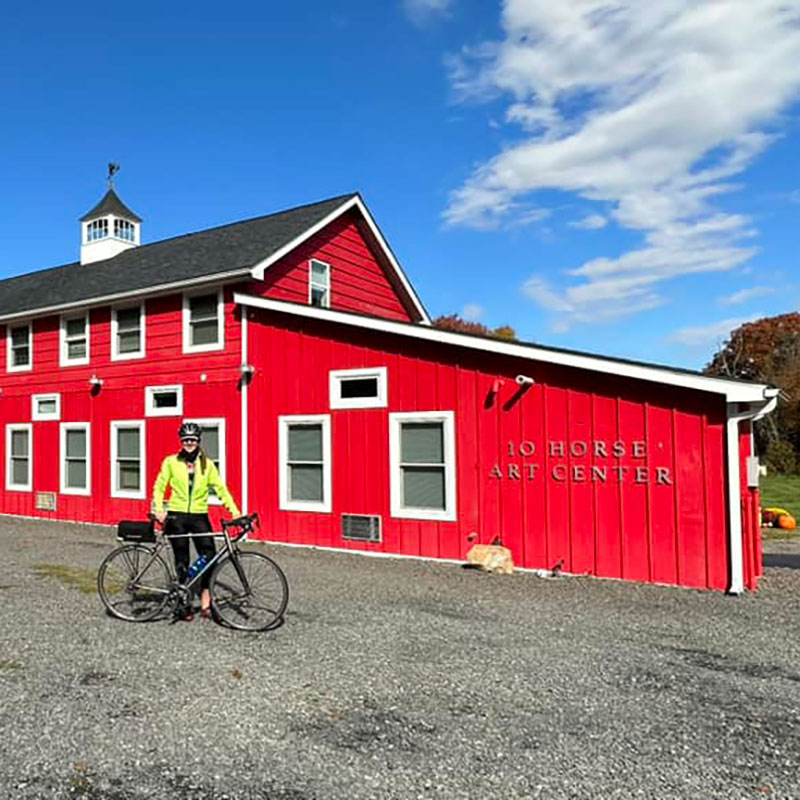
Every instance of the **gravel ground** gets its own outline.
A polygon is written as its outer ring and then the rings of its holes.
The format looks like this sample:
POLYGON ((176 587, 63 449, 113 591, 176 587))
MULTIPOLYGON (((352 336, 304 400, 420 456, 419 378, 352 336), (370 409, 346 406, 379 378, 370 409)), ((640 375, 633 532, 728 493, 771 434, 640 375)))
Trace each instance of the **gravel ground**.
POLYGON ((97 597, 34 573, 36 564, 60 564, 95 569, 114 542, 108 529, 0 518, 2 626, 0 630, 0 798, 274 798, 280 800, 387 798, 800 798, 800 548, 797 541, 768 543, 770 565, 759 594, 741 597, 579 578, 545 580, 530 574, 492 577, 450 565, 267 547, 288 573, 292 594, 285 626, 266 634, 241 634, 204 622, 128 624, 106 617, 97 597))

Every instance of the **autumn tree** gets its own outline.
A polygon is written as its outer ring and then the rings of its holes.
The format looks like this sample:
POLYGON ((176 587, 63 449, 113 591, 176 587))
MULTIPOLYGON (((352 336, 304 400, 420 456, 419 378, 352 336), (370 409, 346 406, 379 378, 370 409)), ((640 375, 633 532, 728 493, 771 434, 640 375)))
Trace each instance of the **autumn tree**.
POLYGON ((794 312, 746 323, 735 329, 704 370, 706 374, 718 377, 745 379, 772 385, 782 390, 776 412, 756 422, 755 433, 758 450, 775 469, 789 469, 800 452, 800 333, 800 313, 794 312), (787 444, 791 449, 795 459, 788 458, 787 444))
POLYGON ((489 336, 499 339, 509 341, 516 341, 516 333, 513 327, 505 325, 492 329, 481 323, 477 322, 464 320, 457 314, 439 316, 433 320, 433 327, 443 330, 453 332, 489 336))

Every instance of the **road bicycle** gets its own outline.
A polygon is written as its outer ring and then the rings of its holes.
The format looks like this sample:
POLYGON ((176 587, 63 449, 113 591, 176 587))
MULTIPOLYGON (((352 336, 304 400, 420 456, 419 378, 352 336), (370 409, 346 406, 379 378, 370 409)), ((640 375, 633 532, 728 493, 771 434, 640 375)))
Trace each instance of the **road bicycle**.
POLYGON ((119 619, 135 622, 150 621, 170 610, 174 613, 190 606, 193 589, 205 573, 211 571, 209 584, 212 614, 217 622, 238 630, 261 631, 277 626, 281 622, 288 603, 288 583, 282 570, 272 559, 260 553, 239 550, 239 546, 258 525, 258 513, 223 522, 221 533, 179 534, 180 538, 207 536, 224 540, 224 546, 195 574, 184 583, 179 582, 173 569, 171 554, 165 559, 163 553, 170 538, 162 532, 157 536, 152 526, 147 541, 125 543, 111 552, 101 564, 98 574, 98 593, 108 612, 119 619))

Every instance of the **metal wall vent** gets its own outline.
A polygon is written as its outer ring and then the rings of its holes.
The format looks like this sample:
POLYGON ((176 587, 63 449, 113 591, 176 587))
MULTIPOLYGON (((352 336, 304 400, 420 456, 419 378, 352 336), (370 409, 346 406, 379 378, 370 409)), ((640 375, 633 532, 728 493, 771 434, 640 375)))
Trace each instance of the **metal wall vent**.
POLYGON ((55 492, 37 492, 35 495, 35 507, 37 510, 52 511, 57 511, 57 496, 55 492))
POLYGON ((375 515, 366 515, 342 514, 342 538, 359 541, 376 542, 382 541, 381 520, 381 516, 375 515))

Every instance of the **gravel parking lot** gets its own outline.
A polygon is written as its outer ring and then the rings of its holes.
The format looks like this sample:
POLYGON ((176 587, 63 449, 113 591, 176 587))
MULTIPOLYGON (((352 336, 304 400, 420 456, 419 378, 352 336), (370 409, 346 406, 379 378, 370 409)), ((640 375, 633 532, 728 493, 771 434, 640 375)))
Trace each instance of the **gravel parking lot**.
POLYGON ((579 578, 545 580, 530 574, 489 576, 452 565, 361 557, 267 546, 285 569, 292 591, 285 626, 266 634, 241 634, 205 622, 126 624, 106 616, 97 597, 42 572, 41 564, 95 570, 114 542, 110 529, 0 518, 2 628, 0 632, 0 796, 12 798, 71 797, 116 800, 139 798, 272 798, 286 800, 341 798, 699 798, 800 797, 800 548, 795 542, 771 544, 766 578, 758 595, 739 597, 579 578))

